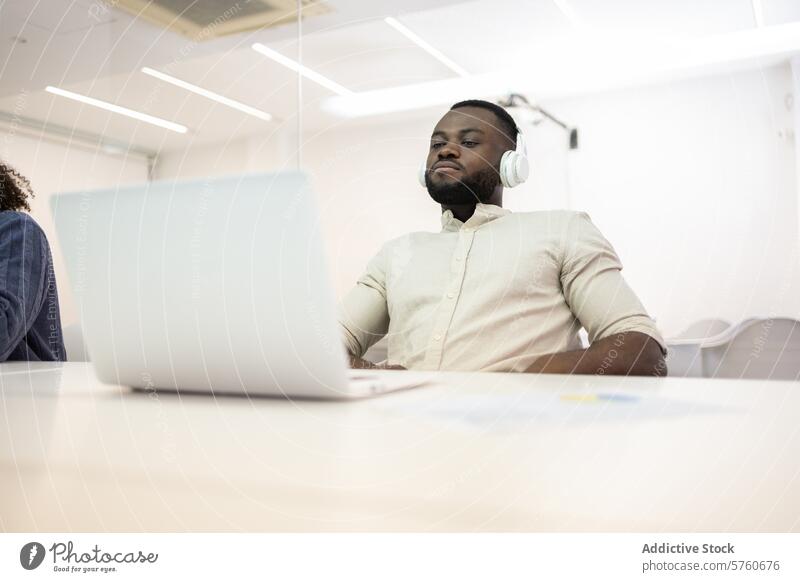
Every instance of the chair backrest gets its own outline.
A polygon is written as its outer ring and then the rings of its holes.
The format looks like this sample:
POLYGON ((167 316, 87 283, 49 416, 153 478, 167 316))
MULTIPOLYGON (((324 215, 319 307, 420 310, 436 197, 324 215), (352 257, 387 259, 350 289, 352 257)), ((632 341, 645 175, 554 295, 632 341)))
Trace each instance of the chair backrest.
POLYGON ((712 337, 720 334, 732 326, 730 323, 721 319, 703 319, 693 323, 682 332, 673 338, 676 339, 703 339, 712 337))
POLYGON ((787 318, 766 318, 746 321, 739 325, 731 338, 724 342, 703 346, 703 375, 707 377, 800 380, 800 321, 787 318))
POLYGON ((667 375, 673 377, 703 377, 703 362, 701 345, 699 341, 685 340, 668 340, 666 361, 667 367, 667 375))

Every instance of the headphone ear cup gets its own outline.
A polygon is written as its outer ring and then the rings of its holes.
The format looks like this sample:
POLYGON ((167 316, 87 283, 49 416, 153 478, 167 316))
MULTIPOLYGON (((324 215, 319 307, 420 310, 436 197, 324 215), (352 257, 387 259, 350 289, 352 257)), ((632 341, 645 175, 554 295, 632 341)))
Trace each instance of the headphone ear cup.
POLYGON ((418 169, 418 181, 422 187, 426 187, 427 162, 423 161, 420 165, 418 169))
POLYGON ((529 177, 530 172, 530 168, 527 156, 523 154, 524 155, 518 155, 517 158, 515 172, 517 179, 517 184, 521 184, 525 182, 529 177))
POLYGON ((501 182, 504 187, 511 188, 515 187, 525 182, 529 175, 529 165, 526 156, 513 150, 509 150, 504 153, 501 159, 500 168, 500 174, 501 182))
POLYGON ((501 183, 504 187, 513 188, 516 184, 513 179, 513 173, 514 159, 516 156, 516 152, 512 150, 508 150, 503 155, 500 163, 499 172, 501 183))

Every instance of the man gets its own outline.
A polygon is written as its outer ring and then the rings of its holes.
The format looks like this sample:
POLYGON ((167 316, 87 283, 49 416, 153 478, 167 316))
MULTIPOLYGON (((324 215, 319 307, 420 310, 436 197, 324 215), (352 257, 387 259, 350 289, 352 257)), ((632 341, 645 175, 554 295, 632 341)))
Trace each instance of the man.
POLYGON ((518 130, 513 119, 501 106, 475 99, 455 104, 435 127, 424 169, 425 186, 442 210, 441 233, 412 233, 387 243, 369 263, 365 273, 342 303, 340 321, 353 367, 373 367, 361 358, 369 347, 388 333, 388 360, 384 367, 432 370, 463 370, 598 374, 666 375, 665 344, 651 319, 620 273, 622 266, 615 252, 585 213, 566 211, 512 213, 502 208, 501 157, 516 147, 518 130), (591 347, 582 350, 577 331, 583 326, 588 332, 591 347))
POLYGON ((66 355, 63 340, 57 291, 51 253, 45 234, 35 221, 21 210, 30 210, 28 199, 33 196, 28 180, 0 161, 0 362, 15 360, 46 361, 65 361, 66 355))

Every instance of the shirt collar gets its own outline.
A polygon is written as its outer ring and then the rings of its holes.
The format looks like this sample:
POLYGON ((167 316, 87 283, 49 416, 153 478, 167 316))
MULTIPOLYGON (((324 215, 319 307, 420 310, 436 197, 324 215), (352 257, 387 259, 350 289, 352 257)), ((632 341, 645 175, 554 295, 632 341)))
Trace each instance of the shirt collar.
POLYGON ((472 216, 464 223, 454 217, 452 211, 448 210, 443 213, 441 218, 442 228, 442 232, 454 232, 458 231, 462 228, 475 229, 497 218, 510 214, 511 211, 495 205, 478 203, 472 216))

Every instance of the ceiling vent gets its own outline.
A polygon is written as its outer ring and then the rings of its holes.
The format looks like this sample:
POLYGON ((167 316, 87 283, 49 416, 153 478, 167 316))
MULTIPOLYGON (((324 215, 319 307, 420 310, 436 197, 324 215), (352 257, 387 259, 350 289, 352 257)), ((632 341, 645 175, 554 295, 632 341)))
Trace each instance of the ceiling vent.
MULTIPOLYGON (((117 0, 112 5, 158 26, 172 30, 196 41, 208 40, 228 35, 286 24, 297 20, 297 0, 117 0)), ((330 12, 330 7, 324 2, 317 0, 302 0, 302 10, 304 18, 330 12)))

